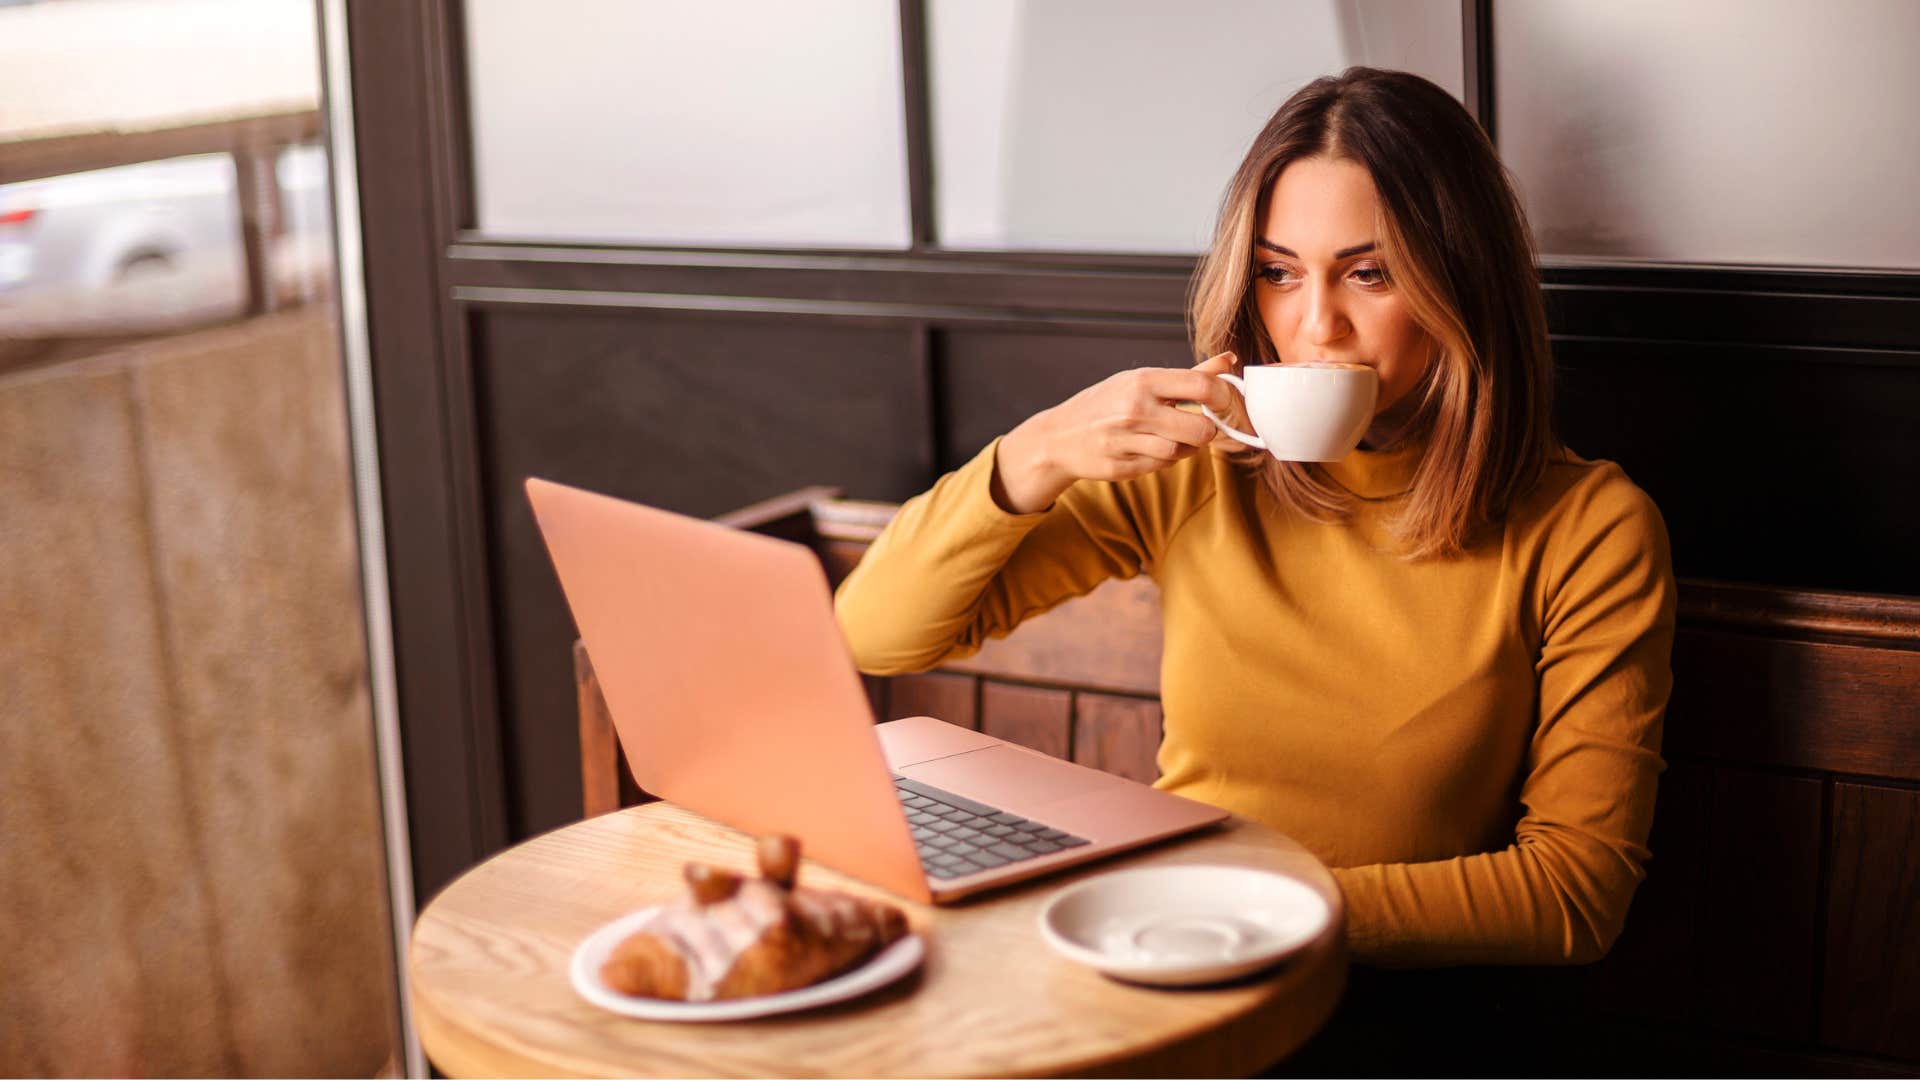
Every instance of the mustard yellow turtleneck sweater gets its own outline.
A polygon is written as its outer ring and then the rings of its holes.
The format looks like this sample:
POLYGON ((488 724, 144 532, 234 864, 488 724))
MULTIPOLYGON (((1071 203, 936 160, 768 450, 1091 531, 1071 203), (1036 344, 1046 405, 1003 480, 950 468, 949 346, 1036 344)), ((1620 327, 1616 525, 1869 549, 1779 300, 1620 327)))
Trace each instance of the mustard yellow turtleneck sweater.
POLYGON ((983 641, 1108 579, 1149 573, 1161 587, 1164 641, 1161 687, 1165 719, 1158 786, 1267 824, 1299 840, 1331 867, 1347 901, 1350 941, 1356 958, 1385 965, 1587 962, 1601 956, 1618 933, 1647 856, 1674 623, 1674 590, 1664 525, 1654 505, 1615 465, 1565 456, 1512 512, 1502 534, 1456 559, 1409 562, 1392 552, 1386 524, 1408 489, 1421 449, 1354 453, 1325 469, 1360 500, 1352 524, 1321 525, 1281 509, 1248 471, 1208 452, 1133 482, 1079 482, 1043 513, 1009 515, 988 494, 997 443, 905 505, 837 594, 837 613, 861 669, 876 674, 904 674, 974 652, 983 641))

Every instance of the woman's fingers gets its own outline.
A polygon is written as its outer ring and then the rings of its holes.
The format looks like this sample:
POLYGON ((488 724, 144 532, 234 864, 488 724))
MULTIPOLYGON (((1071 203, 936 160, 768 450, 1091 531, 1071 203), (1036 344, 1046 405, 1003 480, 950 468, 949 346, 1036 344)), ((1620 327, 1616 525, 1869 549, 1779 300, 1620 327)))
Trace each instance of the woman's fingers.
POLYGON ((1150 433, 1187 446, 1196 448, 1208 445, 1217 434, 1217 428, 1203 415, 1167 406, 1148 429, 1150 433))
POLYGON ((1220 412, 1231 412, 1234 400, 1231 390, 1218 376, 1236 363, 1231 353, 1222 353, 1190 369, 1148 368, 1119 372, 1022 424, 1003 441, 997 465, 1005 479, 1007 506, 1044 505, 1076 478, 1110 480, 1130 478, 1159 470, 1214 443, 1218 430, 1195 406, 1200 402, 1220 412))
POLYGON ((1149 462, 1163 464, 1179 460, 1191 454, 1198 446, 1153 434, 1143 432, 1118 441, 1115 446, 1116 456, 1124 461, 1131 459, 1144 459, 1149 462))
POLYGON ((1216 356, 1191 369, 1142 369, 1140 373, 1148 393, 1162 402, 1197 402, 1219 412, 1232 407, 1233 398, 1230 386, 1216 376, 1231 369, 1231 363, 1216 356))

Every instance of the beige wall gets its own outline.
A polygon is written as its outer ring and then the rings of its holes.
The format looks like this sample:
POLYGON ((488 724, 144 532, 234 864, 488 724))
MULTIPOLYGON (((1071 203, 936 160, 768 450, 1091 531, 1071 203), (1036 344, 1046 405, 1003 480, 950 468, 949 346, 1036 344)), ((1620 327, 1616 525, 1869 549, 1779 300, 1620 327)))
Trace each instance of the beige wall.
POLYGON ((373 1075, 397 1058, 392 964, 334 314, 322 305, 81 362, 0 378, 0 958, 0 1074, 373 1075))

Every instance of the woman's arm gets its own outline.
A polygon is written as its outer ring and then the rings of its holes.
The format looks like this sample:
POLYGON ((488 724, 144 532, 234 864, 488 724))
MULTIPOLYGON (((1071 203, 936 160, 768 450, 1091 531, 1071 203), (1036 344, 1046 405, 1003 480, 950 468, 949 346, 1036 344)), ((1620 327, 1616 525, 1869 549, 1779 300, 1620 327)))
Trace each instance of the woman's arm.
POLYGON ((1134 577, 1150 557, 1151 537, 1142 530, 1130 493, 1120 485, 1092 482, 1075 484, 1044 511, 1018 515, 1002 509, 990 495, 998 440, 969 463, 939 480, 932 489, 906 502, 836 593, 836 614, 860 671, 886 675, 923 671, 947 659, 972 655, 990 638, 1007 635, 1025 619, 1092 590, 1108 578, 1134 577))
POLYGON ((999 505, 1015 513, 1042 511, 1078 480, 1125 481, 1155 472, 1209 445, 1217 432, 1209 420, 1173 407, 1178 403, 1198 400, 1222 414, 1231 410, 1232 396, 1217 375, 1231 370, 1236 358, 1231 352, 1218 354, 1188 370, 1151 368, 1123 371, 1026 420, 1001 440, 991 494, 999 505))
POLYGON ((1031 418, 902 508, 837 592, 835 610, 859 668, 871 674, 895 674, 924 670, 950 657, 970 655, 989 638, 1009 633, 1021 620, 1089 591, 1108 578, 1134 576, 1149 558, 1157 521, 1167 508, 1123 482, 1151 476, 1209 446, 1215 431, 1209 420, 1174 408, 1178 401, 1202 399, 1224 410, 1230 398, 1224 384, 1210 375, 1231 365, 1226 354, 1191 369, 1138 369, 1120 373, 1031 418))
POLYGON ((1675 596, 1665 529, 1652 502, 1624 483, 1602 506, 1597 498, 1569 537, 1545 606, 1542 651, 1537 665, 1539 721, 1531 743, 1514 843, 1504 850, 1432 863, 1362 866, 1333 871, 1347 898, 1350 938, 1356 959, 1393 966, 1499 963, 1585 963, 1602 957, 1619 933, 1647 857, 1665 707, 1670 689, 1675 596))

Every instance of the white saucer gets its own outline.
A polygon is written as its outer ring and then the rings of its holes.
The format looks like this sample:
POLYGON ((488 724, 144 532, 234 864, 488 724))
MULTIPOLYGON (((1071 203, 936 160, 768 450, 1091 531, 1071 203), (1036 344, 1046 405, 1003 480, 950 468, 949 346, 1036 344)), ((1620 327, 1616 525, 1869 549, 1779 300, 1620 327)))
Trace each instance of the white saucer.
POLYGON ((1293 877, 1273 872, 1228 866, 1196 865, 1142 868, 1106 874, 1062 891, 1039 914, 1042 937, 1057 951, 1119 980, 1177 987, 1225 981, 1272 965, 1316 939, 1333 916, 1329 904, 1321 894, 1293 877))
POLYGON ((589 935, 574 951, 570 966, 570 980, 575 991, 592 1004, 619 1014, 649 1020, 695 1022, 737 1020, 797 1011, 851 999, 886 985, 914 970, 925 957, 925 945, 918 934, 909 933, 858 967, 826 981, 784 993, 749 998, 704 1002, 684 1002, 632 996, 611 989, 599 978, 599 971, 615 947, 650 916, 655 908, 649 907, 614 920, 589 935))

